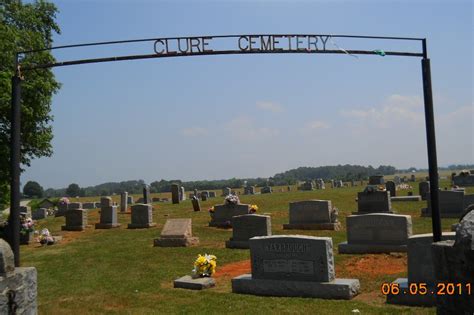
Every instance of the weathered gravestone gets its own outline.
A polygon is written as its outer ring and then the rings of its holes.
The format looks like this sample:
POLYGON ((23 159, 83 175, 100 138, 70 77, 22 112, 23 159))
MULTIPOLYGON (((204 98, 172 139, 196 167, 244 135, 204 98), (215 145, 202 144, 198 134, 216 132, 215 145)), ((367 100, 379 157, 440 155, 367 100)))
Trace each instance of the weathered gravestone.
POLYGON ((474 209, 465 215, 460 222, 456 232, 455 240, 451 240, 438 242, 432 244, 432 251, 434 266, 434 272, 437 282, 449 285, 456 286, 456 294, 438 295, 436 300, 437 314, 474 314, 474 295, 472 292, 472 288, 474 276, 474 209))
POLYGON ((193 208, 193 210, 197 212, 197 211, 201 211, 199 200, 196 196, 193 196, 191 199, 192 204, 193 208))
POLYGON ((186 200, 185 189, 185 188, 181 186, 179 189, 179 200, 182 201, 186 200))
POLYGON ((289 205, 289 224, 284 224, 282 228, 287 229, 317 230, 340 230, 340 223, 337 219, 338 214, 337 209, 332 207, 331 201, 327 200, 306 200, 308 201, 291 202, 289 205))
POLYGON ((211 215, 211 221, 209 222, 209 226, 216 227, 224 227, 222 228, 232 227, 232 217, 240 215, 249 214, 250 210, 250 205, 246 204, 225 204, 219 205, 214 206, 214 211, 211 215))
POLYGON ((134 203, 134 199, 133 196, 127 196, 127 203, 131 205, 132 204, 134 203))
POLYGON ((65 215, 66 221, 65 225, 61 227, 62 230, 71 231, 81 231, 85 230, 86 227, 90 227, 88 225, 88 217, 87 212, 86 210, 74 208, 74 209, 67 210, 65 215))
POLYGON ((244 215, 236 216, 232 218, 232 224, 233 234, 230 240, 226 241, 226 248, 239 248, 244 249, 249 248, 249 239, 256 236, 268 236, 272 235, 271 230, 271 220, 270 216, 250 214, 244 215))
POLYGON ((98 229, 109 229, 119 227, 120 225, 117 220, 117 206, 101 206, 100 217, 100 222, 95 224, 95 228, 98 229))
POLYGON ((129 229, 149 228, 157 225, 153 222, 152 205, 148 204, 136 204, 131 207, 131 223, 127 225, 129 229))
MULTIPOLYGON (((464 192, 460 191, 439 191, 439 209, 441 218, 460 218, 462 215, 465 208, 464 205, 464 192)), ((431 199, 429 191, 427 194, 427 199, 428 207, 422 209, 421 217, 431 217, 431 199)))
POLYGON ((306 181, 306 182, 302 184, 300 190, 305 191, 310 191, 314 190, 314 185, 312 181, 306 181))
POLYGON ((120 211, 122 212, 126 212, 128 208, 128 192, 122 192, 121 194, 121 198, 120 211))
POLYGON ((13 252, 7 242, 0 238, 0 314, 23 314, 28 315, 37 314, 37 270, 33 267, 15 267, 13 252))
POLYGON ((165 247, 185 247, 193 245, 197 245, 199 242, 198 238, 192 236, 192 221, 189 217, 189 219, 168 219, 165 224, 161 233, 160 238, 154 240, 154 246, 165 247))
POLYGON ((430 192, 430 185, 429 181, 424 181, 419 183, 419 193, 421 197, 422 200, 427 200, 428 193, 430 192))
POLYGON ((412 234, 412 223, 411 216, 407 215, 387 214, 368 214, 364 215, 351 215, 346 218, 347 234, 347 242, 340 243, 338 247, 339 253, 350 254, 381 253, 400 252, 406 252, 408 239, 412 234))
POLYGON ((32 219, 34 220, 38 220, 47 218, 48 212, 49 211, 45 208, 38 208, 40 209, 36 209, 32 210, 32 219))
MULTIPOLYGON (((397 294, 387 294, 387 303, 392 304, 419 306, 433 306, 435 302, 435 298, 436 294, 431 294, 431 292, 436 292, 436 280, 431 245, 433 242, 433 234, 420 234, 411 236, 408 240, 408 278, 398 278, 391 284, 398 286, 400 292, 397 294), (410 284, 417 286, 422 283, 426 285, 428 294, 410 294, 410 284)), ((451 232, 447 232, 442 234, 442 240, 451 240, 455 238, 455 233, 451 232)))
POLYGON ((396 184, 392 181, 387 181, 385 184, 386 190, 390 192, 390 196, 393 197, 397 196, 396 195, 396 184))
POLYGON ((374 175, 369 177, 369 185, 383 185, 384 183, 384 176, 382 175, 374 175))
POLYGON ((372 186, 368 186, 364 192, 358 192, 358 212, 352 214, 380 213, 392 213, 391 205, 391 201, 390 192, 386 191, 375 190, 372 186))
POLYGON ((245 187, 244 188, 244 195, 254 195, 255 193, 255 187, 253 186, 247 186, 245 187))
POLYGON ((179 185, 175 184, 173 184, 171 185, 172 203, 175 204, 179 204, 180 200, 179 193, 179 189, 180 191, 179 185))
POLYGON ((292 235, 277 235, 279 236, 256 237, 249 239, 252 273, 242 275, 232 279, 232 292, 237 293, 270 296, 286 296, 309 297, 328 299, 350 299, 359 293, 360 285, 358 279, 335 279, 335 274, 332 239, 327 237, 319 237, 292 235))
POLYGON ((273 193, 272 192, 272 187, 268 186, 264 186, 266 187, 262 187, 261 190, 261 194, 273 193))

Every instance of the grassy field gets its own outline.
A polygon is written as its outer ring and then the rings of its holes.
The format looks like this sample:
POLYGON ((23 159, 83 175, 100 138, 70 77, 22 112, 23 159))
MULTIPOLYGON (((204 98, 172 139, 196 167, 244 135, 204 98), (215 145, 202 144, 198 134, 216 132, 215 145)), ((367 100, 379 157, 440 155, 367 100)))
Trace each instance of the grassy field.
MULTIPOLYGON (((207 208, 222 202, 223 198, 213 198, 201 203, 203 211, 194 213, 189 199, 175 206, 170 203, 154 203, 154 220, 159 225, 155 228, 139 230, 126 230, 131 214, 119 214, 120 228, 109 230, 97 230, 91 228, 83 232, 60 232, 60 226, 64 224, 64 217, 46 219, 39 222, 38 228, 47 227, 56 235, 63 235, 64 239, 61 244, 45 247, 34 244, 21 247, 21 266, 35 266, 38 271, 38 291, 39 313, 44 314, 162 314, 172 313, 223 314, 350 314, 357 309, 362 314, 434 314, 436 309, 391 306, 385 304, 385 298, 380 292, 381 284, 406 275, 406 254, 378 255, 343 255, 337 253, 337 244, 346 240, 345 217, 356 209, 355 196, 363 187, 356 187, 303 192, 293 188, 291 192, 281 192, 282 187, 276 187, 273 194, 246 196, 241 196, 241 202, 259 205, 258 213, 272 215, 272 234, 298 234, 333 237, 337 278, 358 278, 361 283, 361 294, 350 301, 342 301, 305 298, 280 298, 233 294, 229 276, 217 276, 217 287, 203 291, 172 289, 173 280, 191 272, 193 261, 198 253, 212 253, 218 257, 218 268, 233 263, 249 259, 249 250, 226 249, 223 244, 231 235, 232 231, 208 227, 209 215, 207 208), (341 231, 282 231, 282 224, 288 222, 288 202, 309 199, 330 199, 338 209, 343 228, 341 231), (167 218, 192 218, 194 235, 200 238, 200 246, 187 248, 153 248, 153 239, 158 237, 167 218), (377 272, 378 265, 382 269, 385 263, 388 272, 377 272)), ((431 219, 420 217, 421 208, 427 206, 425 201, 392 203, 394 210, 401 214, 412 215, 414 234, 431 232, 431 219)), ((89 225, 99 221, 98 209, 89 212, 89 225)), ((454 219, 442 219, 443 231, 449 231, 454 219)), ((413 192, 417 195, 418 183, 413 183, 413 192)), ((80 201, 99 200, 95 198, 80 198, 80 201)), ((408 191, 398 191, 399 195, 406 195, 408 191)), ((441 183, 441 187, 449 186, 446 181, 441 183)), ((161 197, 171 197, 164 193, 161 197)))

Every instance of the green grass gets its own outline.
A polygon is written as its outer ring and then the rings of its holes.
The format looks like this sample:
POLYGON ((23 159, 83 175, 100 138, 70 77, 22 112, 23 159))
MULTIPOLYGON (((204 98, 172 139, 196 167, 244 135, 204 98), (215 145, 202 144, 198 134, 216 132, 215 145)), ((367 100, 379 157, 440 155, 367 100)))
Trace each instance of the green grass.
MULTIPOLYGON (((228 314, 351 314, 352 309, 358 309, 361 314, 435 314, 434 308, 417 308, 386 305, 384 297, 380 293, 380 284, 407 274, 372 276, 363 274, 358 276, 361 282, 362 294, 351 301, 342 301, 305 298, 277 298, 235 294, 231 293, 230 279, 220 278, 215 288, 199 292, 172 288, 172 280, 190 273, 194 259, 198 253, 212 253, 218 257, 218 266, 249 259, 249 251, 226 249, 223 244, 231 235, 232 231, 208 227, 209 215, 206 208, 222 202, 222 198, 218 197, 201 203, 203 211, 194 213, 189 199, 177 205, 154 203, 154 221, 158 223, 157 229, 129 230, 125 228, 130 221, 130 214, 119 214, 120 228, 109 230, 89 229, 85 232, 68 232, 63 244, 39 248, 36 244, 21 247, 21 266, 35 266, 38 271, 38 294, 39 310, 41 314, 165 314, 169 313, 228 314), (158 237, 167 218, 193 218, 193 235, 200 238, 200 246, 187 248, 153 248, 153 239, 158 237)), ((345 217, 356 209, 355 194, 362 189, 358 187, 306 192, 296 191, 282 193, 278 187, 273 194, 241 196, 241 203, 258 204, 260 214, 267 213, 272 216, 272 234, 300 234, 332 237, 335 250, 336 269, 342 269, 348 261, 361 255, 338 255, 337 244, 346 240, 345 217), (282 231, 282 224, 288 222, 288 202, 308 199, 330 199, 339 210, 343 229, 339 231, 282 231)), ((431 229, 431 219, 420 217, 421 208, 426 206, 426 202, 400 202, 391 204, 398 213, 412 215, 414 233, 428 233, 431 229)), ((62 234, 59 227, 64 224, 64 218, 49 218, 39 222, 39 228, 47 227, 55 234, 62 234)), ((98 222, 98 210, 89 211, 89 225, 98 222)), ((443 219, 443 230, 448 232, 455 219, 443 219)), ((413 191, 417 195, 418 183, 414 183, 413 191)), ((98 200, 98 198, 82 198, 81 201, 98 200)))

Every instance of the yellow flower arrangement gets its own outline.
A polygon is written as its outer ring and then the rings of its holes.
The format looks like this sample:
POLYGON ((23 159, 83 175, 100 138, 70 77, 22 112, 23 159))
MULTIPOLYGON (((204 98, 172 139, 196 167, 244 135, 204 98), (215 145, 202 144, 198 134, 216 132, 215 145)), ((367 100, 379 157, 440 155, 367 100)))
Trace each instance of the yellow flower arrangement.
POLYGON ((250 206, 250 213, 254 213, 258 211, 258 206, 254 204, 253 204, 251 205, 250 206))
POLYGON ((215 255, 210 255, 206 254, 202 255, 200 253, 194 263, 194 268, 192 271, 194 276, 199 277, 208 277, 213 276, 211 275, 215 273, 216 267, 216 261, 217 259, 215 255))
POLYGON ((208 209, 208 210, 210 213, 214 213, 214 206, 213 206, 208 209))

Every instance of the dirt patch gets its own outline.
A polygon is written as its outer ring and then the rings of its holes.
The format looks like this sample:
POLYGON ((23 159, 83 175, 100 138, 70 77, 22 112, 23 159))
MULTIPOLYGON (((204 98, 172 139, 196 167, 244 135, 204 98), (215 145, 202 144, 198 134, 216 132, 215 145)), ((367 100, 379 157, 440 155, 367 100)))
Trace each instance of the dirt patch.
POLYGON ((251 267, 250 260, 246 260, 242 261, 236 262, 221 266, 221 267, 217 266, 216 273, 212 276, 217 280, 215 281, 219 281, 219 279, 227 279, 239 276, 240 275, 248 273, 251 273, 251 267))
POLYGON ((351 277, 355 278, 363 276, 367 278, 376 278, 380 276, 387 275, 398 274, 407 270, 407 258, 406 254, 372 254, 359 257, 353 257, 345 261, 342 265, 336 266, 336 273, 337 277, 351 277))

